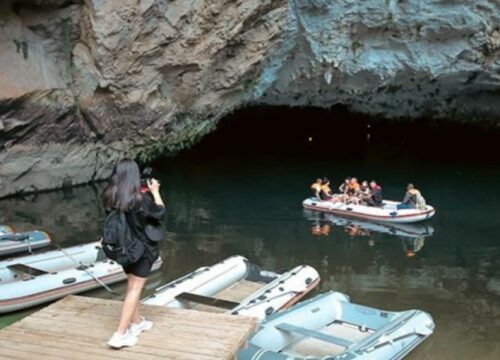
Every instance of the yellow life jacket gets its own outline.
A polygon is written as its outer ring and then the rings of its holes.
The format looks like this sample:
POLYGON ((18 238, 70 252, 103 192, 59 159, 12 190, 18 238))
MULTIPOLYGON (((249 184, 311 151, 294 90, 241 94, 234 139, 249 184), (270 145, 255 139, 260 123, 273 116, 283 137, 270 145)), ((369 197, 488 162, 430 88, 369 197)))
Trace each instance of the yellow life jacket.
POLYGON ((311 190, 312 190, 316 192, 317 192, 321 191, 322 185, 316 182, 311 185, 311 190))
POLYGON ((321 186, 321 191, 328 195, 331 195, 332 193, 332 191, 329 185, 325 185, 325 184, 321 186))

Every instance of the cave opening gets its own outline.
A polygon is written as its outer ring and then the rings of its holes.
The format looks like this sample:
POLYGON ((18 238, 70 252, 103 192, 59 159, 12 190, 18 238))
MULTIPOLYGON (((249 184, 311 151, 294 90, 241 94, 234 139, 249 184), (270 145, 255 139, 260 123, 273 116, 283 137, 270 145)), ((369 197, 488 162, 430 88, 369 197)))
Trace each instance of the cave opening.
POLYGON ((204 161, 216 159, 231 161, 305 161, 327 159, 341 161, 374 161, 399 162, 409 160, 424 164, 428 162, 446 163, 497 164, 500 147, 500 129, 482 124, 464 123, 449 120, 421 119, 387 119, 354 113, 344 106, 335 106, 328 109, 310 107, 260 106, 240 109, 221 119, 216 130, 205 137, 191 149, 182 152, 179 157, 182 160, 195 161, 204 161))

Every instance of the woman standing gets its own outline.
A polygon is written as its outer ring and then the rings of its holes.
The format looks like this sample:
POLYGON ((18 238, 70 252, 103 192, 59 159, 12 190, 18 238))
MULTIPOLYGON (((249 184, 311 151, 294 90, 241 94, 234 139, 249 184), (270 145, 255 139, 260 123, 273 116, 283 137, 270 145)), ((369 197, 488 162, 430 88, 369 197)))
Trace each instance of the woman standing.
POLYGON ((153 263, 159 256, 158 231, 153 230, 160 224, 165 212, 165 207, 159 192, 160 183, 155 179, 147 180, 147 191, 141 191, 140 176, 139 168, 135 161, 128 159, 118 161, 110 182, 102 194, 102 199, 106 211, 116 210, 125 213, 128 225, 133 233, 144 242, 144 253, 140 259, 124 268, 128 278, 127 289, 122 309, 120 321, 116 331, 108 342, 109 346, 117 349, 127 346, 134 346, 137 342, 137 336, 143 331, 147 331, 153 327, 153 322, 147 320, 139 315, 139 303, 143 287, 151 271, 153 263), (149 233, 155 233, 155 241, 150 239, 149 233))

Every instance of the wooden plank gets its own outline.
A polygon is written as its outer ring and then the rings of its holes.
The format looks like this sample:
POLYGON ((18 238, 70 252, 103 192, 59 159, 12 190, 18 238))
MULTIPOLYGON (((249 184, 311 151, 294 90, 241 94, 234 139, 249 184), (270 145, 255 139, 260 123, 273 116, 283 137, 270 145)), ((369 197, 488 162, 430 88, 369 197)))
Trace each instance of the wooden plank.
MULTIPOLYGON (((89 316, 97 315, 99 317, 109 317, 115 319, 119 319, 121 307, 121 303, 116 305, 117 301, 112 301, 100 299, 81 297, 78 303, 69 302, 63 306, 56 307, 57 304, 62 303, 64 299, 50 306, 43 311, 43 316, 48 316, 65 318, 86 311, 89 316), (92 309, 98 305, 100 308, 99 312, 92 309), (84 306, 82 303, 86 303, 84 306)), ((207 327, 211 328, 211 321, 213 322, 224 319, 220 324, 221 327, 229 326, 240 327, 244 321, 255 322, 247 317, 236 317, 232 315, 226 315, 209 313, 192 310, 166 308, 158 306, 153 306, 141 305, 141 309, 146 309, 148 316, 167 316, 171 319, 181 323, 191 321, 198 322, 201 316, 204 321, 200 322, 200 327, 207 327)), ((36 313, 31 316, 36 317, 38 313, 36 313)))
MULTIPOLYGON (((260 283, 246 280, 242 280, 227 288, 215 295, 216 298, 236 303, 238 304, 249 296, 262 288, 265 284, 260 283)), ((213 307, 208 305, 196 305, 192 308, 197 310, 215 313, 225 313, 227 309, 213 307)))
POLYGON ((240 302, 249 296, 253 293, 261 289, 265 284, 246 280, 243 280, 238 282, 231 287, 227 288, 215 296, 218 298, 230 301, 240 302))
POLYGON ((192 310, 176 309, 143 305, 140 312, 155 323, 154 328, 140 336, 138 345, 118 351, 107 348, 106 343, 118 324, 122 303, 117 301, 70 296, 39 311, 5 328, 0 331, 0 359, 8 358, 24 360, 70 358, 78 360, 130 359, 143 360, 149 359, 210 360, 232 359, 257 325, 257 319, 245 317, 201 312, 192 310))
POLYGON ((230 301, 196 294, 184 292, 175 297, 179 300, 201 304, 213 307, 217 307, 222 308, 228 310, 233 309, 240 304, 237 302, 230 301))

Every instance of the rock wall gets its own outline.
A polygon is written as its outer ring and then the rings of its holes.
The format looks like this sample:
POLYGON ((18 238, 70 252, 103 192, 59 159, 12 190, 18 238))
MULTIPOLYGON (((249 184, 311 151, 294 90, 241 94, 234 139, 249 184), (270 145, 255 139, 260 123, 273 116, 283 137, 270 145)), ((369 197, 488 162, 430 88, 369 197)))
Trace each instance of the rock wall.
POLYGON ((439 0, 379 0, 361 1, 296 0, 289 2, 288 34, 274 68, 261 76, 256 93, 258 101, 273 104, 325 106, 338 103, 349 104, 354 111, 391 117, 406 117, 417 118, 421 116, 488 119, 499 121, 500 107, 494 102, 500 95, 500 5, 499 1, 439 0))
POLYGON ((500 118, 500 3, 496 0, 371 0, 362 2, 351 0, 16 0, 0 4, 0 197, 19 192, 54 188, 108 177, 114 160, 126 154, 146 160, 158 154, 172 154, 195 143, 205 134, 213 130, 221 117, 239 107, 257 104, 328 107, 339 103, 348 105, 355 111, 392 117, 417 117, 425 116, 478 119, 496 121, 500 118))

